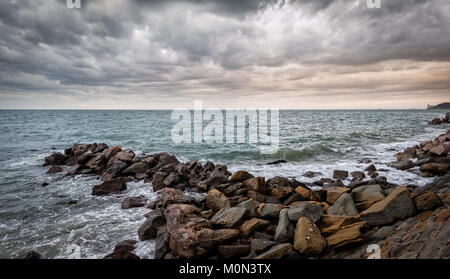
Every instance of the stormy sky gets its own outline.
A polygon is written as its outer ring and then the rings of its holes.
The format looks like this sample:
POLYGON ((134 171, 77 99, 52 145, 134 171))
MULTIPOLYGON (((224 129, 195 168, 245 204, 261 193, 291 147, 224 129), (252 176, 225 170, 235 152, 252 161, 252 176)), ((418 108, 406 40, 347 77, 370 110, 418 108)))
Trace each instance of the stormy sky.
POLYGON ((367 0, 243 1, 188 0, 180 1, 148 0, 81 0, 81 9, 68 9, 65 0, 1 0, 0 8, 0 108, 87 109, 156 109, 186 107, 191 108, 194 100, 202 100, 204 107, 216 108, 241 107, 257 107, 317 109, 423 108, 428 104, 450 101, 450 0, 381 0, 381 8, 368 9, 367 0))

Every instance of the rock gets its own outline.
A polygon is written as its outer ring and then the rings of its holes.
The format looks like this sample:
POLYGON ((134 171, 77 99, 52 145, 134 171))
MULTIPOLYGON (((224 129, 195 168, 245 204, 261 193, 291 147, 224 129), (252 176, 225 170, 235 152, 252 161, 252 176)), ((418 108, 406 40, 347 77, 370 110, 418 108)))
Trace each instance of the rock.
POLYGON ((246 221, 241 225, 239 229, 241 234, 243 237, 247 237, 251 235, 255 230, 258 230, 266 227, 270 224, 269 221, 261 219, 256 218, 252 218, 252 219, 246 221))
POLYGON ((143 196, 138 196, 140 197, 130 197, 126 198, 122 201, 121 208, 123 209, 127 209, 137 207, 141 207, 145 206, 147 200, 148 199, 143 196))
POLYGON ((234 192, 237 190, 242 188, 243 186, 243 184, 238 182, 236 183, 230 183, 222 184, 214 188, 220 191, 227 196, 229 196, 234 192))
POLYGON ((224 259, 228 259, 239 258, 248 255, 250 252, 250 245, 221 245, 217 247, 218 254, 220 258, 224 259))
POLYGON ((413 198, 415 207, 418 211, 427 211, 432 210, 439 207, 443 205, 443 203, 439 196, 435 194, 435 193, 431 191, 428 191, 415 197, 413 198))
POLYGON ((139 257, 131 252, 124 250, 118 250, 104 257, 104 259, 124 259, 128 260, 133 259, 140 259, 139 257))
POLYGON ((288 211, 288 217, 290 221, 296 222, 299 218, 304 217, 305 217, 313 222, 317 221, 321 218, 323 214, 323 210, 321 206, 319 205, 308 202, 300 202, 300 203, 296 205, 289 208, 288 211))
POLYGON ((274 246, 270 249, 262 254, 258 256, 254 257, 254 259, 279 259, 288 254, 292 251, 292 247, 291 244, 287 243, 283 243, 285 244, 279 244, 274 246))
POLYGON ((333 174, 333 178, 339 180, 343 180, 348 178, 348 171, 338 170, 334 170, 333 174))
POLYGON ((58 166, 54 165, 47 171, 47 174, 54 174, 62 172, 62 168, 58 166))
POLYGON ((306 177, 310 178, 314 177, 318 175, 321 175, 321 173, 319 172, 308 171, 304 173, 303 176, 306 177))
POLYGON ((299 185, 296 189, 295 187, 295 192, 299 194, 301 196, 301 200, 309 200, 311 197, 311 191, 308 189, 304 187, 300 186, 299 185))
POLYGON ((148 165, 145 161, 139 161, 141 162, 136 162, 132 164, 121 172, 124 174, 131 174, 144 173, 148 171, 150 169, 148 165))
POLYGON ((447 164, 442 164, 432 163, 428 163, 430 164, 425 164, 420 167, 420 171, 425 172, 426 172, 438 175, 442 175, 447 174, 449 165, 447 164))
POLYGON ((162 259, 167 252, 169 252, 168 241, 168 235, 164 226, 162 226, 158 228, 157 233, 155 244, 155 256, 154 254, 155 259, 162 259))
POLYGON ((355 203, 370 202, 376 202, 381 200, 385 198, 385 196, 381 187, 377 184, 373 185, 370 185, 362 186, 352 189, 353 199, 355 203))
POLYGON ((93 157, 93 153, 92 150, 88 150, 76 158, 76 163, 80 164, 81 165, 85 164, 88 161, 93 157))
POLYGON ((443 123, 443 120, 440 118, 435 118, 427 123, 430 125, 438 125, 443 123))
POLYGON ((350 183, 349 184, 347 187, 351 189, 364 185, 366 185, 368 182, 364 180, 357 180, 353 181, 350 183))
POLYGON ((276 242, 265 239, 260 238, 256 238, 251 241, 251 251, 256 254, 258 254, 265 251, 269 248, 277 244, 276 242))
POLYGON ((156 192, 166 187, 167 186, 163 183, 165 179, 168 175, 166 172, 159 171, 152 175, 152 187, 154 192, 156 192))
POLYGON ((82 168, 82 166, 78 164, 76 164, 67 169, 66 175, 74 175, 78 173, 82 168))
POLYGON ((113 180, 107 181, 99 185, 95 185, 92 189, 92 195, 104 195, 112 193, 114 193, 122 191, 126 189, 126 184, 124 179, 115 179, 113 180))
POLYGON ((26 253, 22 258, 28 260, 32 260, 41 259, 42 257, 42 255, 35 251, 30 251, 26 253))
POLYGON ((364 169, 364 171, 371 172, 376 172, 377 170, 374 164, 372 164, 370 165, 364 169))
POLYGON ((287 163, 287 161, 282 159, 278 159, 280 160, 277 160, 267 163, 267 165, 274 165, 278 164, 287 163))
POLYGON ((355 181, 353 180, 358 180, 358 179, 360 180, 365 178, 366 176, 363 172, 359 171, 355 171, 350 173, 353 179, 351 180, 355 181))
POLYGON ((271 178, 266 181, 266 185, 268 186, 289 187, 291 186, 291 183, 289 179, 283 177, 277 176, 272 178, 271 178))
POLYGON ((295 231, 294 240, 294 249, 306 256, 312 256, 320 254, 326 247, 327 243, 321 234, 318 227, 313 223, 304 217, 300 217, 297 223, 295 231))
POLYGON ((102 181, 106 181, 109 179, 117 177, 121 172, 121 171, 127 167, 127 164, 124 162, 120 160, 115 160, 106 170, 103 174, 102 177, 102 181))
POLYGON ((280 211, 279 216, 278 225, 277 225, 275 233, 274 238, 275 241, 280 243, 287 242, 292 236, 294 229, 292 225, 289 220, 288 214, 288 210, 289 209, 285 208, 280 211))
POLYGON ((236 172, 231 176, 231 177, 228 182, 231 183, 242 182, 249 179, 254 177, 253 175, 245 171, 241 170, 240 170, 236 172))
POLYGON ((415 167, 415 163, 414 163, 410 160, 404 160, 396 162, 390 164, 390 166, 396 169, 401 170, 407 170, 412 168, 415 167))
POLYGON ((251 198, 247 200, 242 202, 235 206, 237 207, 241 207, 247 209, 247 216, 252 217, 254 217, 256 213, 256 206, 257 206, 254 200, 254 199, 251 198))
POLYGON ((68 157, 62 153, 56 152, 51 155, 44 158, 45 161, 44 166, 53 165, 64 165, 68 157))
POLYGON ((369 225, 383 225, 391 223, 398 219, 403 219, 413 216, 415 211, 413 202, 411 198, 407 187, 398 187, 384 199, 376 203, 368 209, 360 213, 361 220, 367 221, 369 225))
POLYGON ((347 225, 340 228, 336 233, 329 236, 326 239, 328 246, 332 248, 340 248, 352 244, 358 243, 364 241, 362 234, 364 230, 367 226, 367 222, 361 221, 363 222, 358 222, 347 225))
POLYGON ((326 200, 328 204, 334 204, 336 201, 343 193, 350 192, 350 188, 331 186, 333 187, 328 187, 324 190, 326 190, 326 200))
POLYGON ((222 209, 213 216, 212 220, 213 224, 221 226, 227 228, 234 228, 240 225, 244 219, 245 215, 246 215, 247 209, 243 207, 232 207, 230 208, 224 208, 222 209))
POLYGON ((332 215, 341 215, 348 216, 357 215, 358 213, 351 194, 347 193, 345 193, 340 196, 332 206, 327 210, 327 214, 332 215))
POLYGON ((206 199, 206 206, 211 209, 215 211, 219 211, 223 208, 231 207, 230 202, 226 196, 222 193, 219 191, 215 189, 211 189, 208 193, 206 199))
POLYGON ((183 191, 179 189, 167 188, 165 188, 161 190, 161 197, 160 195, 162 205, 163 207, 167 207, 168 205, 175 204, 190 204, 195 203, 194 199, 186 195, 185 195, 183 191))
POLYGON ((136 249, 136 243, 138 243, 134 240, 125 240, 116 245, 116 246, 113 253, 110 254, 104 257, 104 259, 139 259, 139 257, 131 252, 136 249))
POLYGON ((158 211, 154 211, 150 213, 152 214, 147 215, 147 220, 139 227, 138 231, 139 239, 142 241, 155 238, 157 236, 158 228, 165 225, 166 221, 163 215, 158 211))
POLYGON ((200 246, 201 247, 207 251, 211 249, 217 245, 235 240, 239 235, 239 230, 235 229, 225 229, 213 230, 205 228, 197 232, 198 239, 200 246))
POLYGON ((257 211, 258 215, 264 218, 277 218, 281 209, 285 207, 284 206, 280 204, 266 203, 262 203, 257 206, 257 211))
POLYGON ((442 144, 440 144, 430 149, 428 153, 435 156, 442 157, 440 156, 445 156, 447 155, 447 151, 444 145, 442 144))
POLYGON ((224 174, 221 170, 218 169, 214 169, 210 175, 207 181, 208 186, 213 187, 219 186, 219 185, 227 183, 228 179, 228 176, 224 174))
POLYGON ((266 189, 266 186, 264 177, 256 177, 245 180, 244 183, 243 181, 244 186, 248 188, 253 191, 260 193, 265 193, 266 189))
POLYGON ((286 186, 277 186, 279 187, 274 187, 271 191, 271 195, 277 198, 278 199, 282 199, 286 197, 292 193, 293 191, 294 190, 290 187, 286 186))
POLYGON ((321 233, 325 236, 329 236, 329 235, 337 233, 342 227, 358 222, 360 222, 360 220, 359 216, 349 216, 327 215, 323 215, 322 217, 317 224, 320 229, 321 233))

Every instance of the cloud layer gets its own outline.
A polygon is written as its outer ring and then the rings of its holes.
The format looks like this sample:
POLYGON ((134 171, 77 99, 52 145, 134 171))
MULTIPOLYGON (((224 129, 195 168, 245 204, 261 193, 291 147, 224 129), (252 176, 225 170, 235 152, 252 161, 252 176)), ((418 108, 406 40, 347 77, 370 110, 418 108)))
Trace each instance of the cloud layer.
POLYGON ((427 104, 450 100, 450 2, 445 0, 381 0, 381 9, 368 9, 366 0, 246 1, 215 1, 207 0, 161 1, 82 0, 82 9, 69 9, 63 0, 8 1, 0 1, 0 108, 135 108, 139 109, 185 107, 191 107, 193 99, 202 99, 209 107, 237 107, 242 106, 292 108, 420 108, 427 104))

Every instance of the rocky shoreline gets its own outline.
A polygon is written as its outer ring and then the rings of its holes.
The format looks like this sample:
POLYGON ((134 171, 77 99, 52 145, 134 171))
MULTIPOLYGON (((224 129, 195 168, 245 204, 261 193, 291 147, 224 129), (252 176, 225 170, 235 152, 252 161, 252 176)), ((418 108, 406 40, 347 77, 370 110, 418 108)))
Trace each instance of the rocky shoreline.
MULTIPOLYGON (((159 199, 149 204, 144 196, 125 198, 122 203, 122 209, 147 206, 150 211, 145 215, 146 219, 137 232, 141 241, 156 239, 155 259, 236 258, 255 259, 348 258, 366 258, 378 255, 382 258, 450 258, 448 217, 450 216, 449 201, 450 174, 448 173, 450 161, 450 130, 433 140, 425 142, 397 154, 391 166, 405 171, 418 166, 422 176, 437 176, 435 181, 423 187, 396 185, 380 175, 374 164, 370 165, 363 171, 334 170, 333 178, 323 178, 312 183, 307 183, 282 177, 256 177, 243 170, 231 174, 225 165, 216 165, 211 162, 203 164, 195 161, 181 162, 174 156, 166 153, 135 156, 134 152, 117 146, 109 147, 105 144, 77 144, 61 153, 55 153, 45 158, 45 166, 51 166, 47 173, 58 173, 63 171, 62 165, 67 165, 66 175, 85 174, 101 175, 102 183, 92 187, 92 195, 107 195, 125 190, 127 182, 144 180, 152 183, 153 191, 159 193, 159 199), (201 199, 195 199, 187 195, 185 191, 205 193, 201 199)), ((104 258, 115 259, 129 259, 140 258, 133 253, 136 243, 132 239, 117 244, 115 250, 104 258)), ((303 176, 314 177, 317 173, 310 171, 303 176)))

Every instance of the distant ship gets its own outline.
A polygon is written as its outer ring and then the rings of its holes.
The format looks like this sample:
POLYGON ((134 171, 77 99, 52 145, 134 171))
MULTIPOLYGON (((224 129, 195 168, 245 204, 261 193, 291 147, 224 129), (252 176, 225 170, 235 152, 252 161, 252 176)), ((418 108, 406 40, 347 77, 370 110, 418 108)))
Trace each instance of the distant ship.
POLYGON ((429 105, 428 103, 427 108, 428 109, 450 109, 450 102, 445 102, 447 103, 443 103, 433 106, 429 105))

